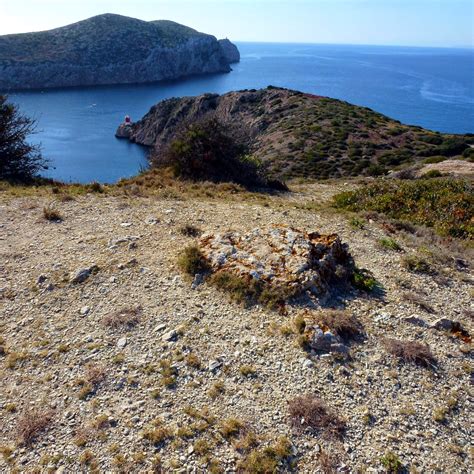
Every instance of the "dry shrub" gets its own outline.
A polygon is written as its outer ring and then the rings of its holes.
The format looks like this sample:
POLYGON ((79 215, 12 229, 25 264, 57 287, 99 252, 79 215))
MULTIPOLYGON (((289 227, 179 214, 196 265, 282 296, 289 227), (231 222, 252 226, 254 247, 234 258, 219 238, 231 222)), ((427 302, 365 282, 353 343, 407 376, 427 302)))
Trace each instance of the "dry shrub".
POLYGON ((341 463, 341 459, 339 454, 332 453, 330 454, 327 452, 322 450, 318 458, 321 470, 325 474, 336 474, 341 463))
POLYGON ((24 445, 30 445, 38 436, 42 432, 51 424, 54 414, 53 410, 28 410, 19 417, 17 427, 17 433, 20 443, 24 445))
POLYGON ((291 423, 294 428, 298 430, 303 430, 307 429, 328 438, 341 438, 345 431, 346 425, 344 420, 335 413, 319 398, 314 395, 308 394, 294 399, 289 402, 289 411, 291 423))
POLYGON ((179 229, 180 233, 185 236, 188 237, 194 237, 192 238, 198 237, 202 234, 202 230, 192 225, 187 224, 179 229))
POLYGON ((358 319, 347 311, 334 310, 330 310, 321 313, 316 317, 319 324, 328 328, 334 333, 346 341, 356 338, 363 334, 363 327, 358 319))
POLYGON ((103 382, 106 376, 106 370, 103 366, 91 364, 87 364, 85 374, 86 381, 94 386, 98 386, 102 382, 103 382))
POLYGON ((52 222, 60 222, 64 219, 63 218, 59 211, 55 209, 53 204, 49 204, 43 208, 43 216, 45 220, 52 222))
POLYGON ((103 318, 102 323, 106 326, 110 328, 115 329, 123 328, 130 329, 135 326, 139 323, 142 310, 142 308, 138 307, 134 308, 130 307, 131 308, 124 308, 116 312, 108 314, 103 318))
POLYGON ((436 364, 436 360, 428 345, 413 341, 402 341, 388 338, 383 341, 386 351, 402 360, 403 362, 415 364, 426 367, 432 367, 436 364))

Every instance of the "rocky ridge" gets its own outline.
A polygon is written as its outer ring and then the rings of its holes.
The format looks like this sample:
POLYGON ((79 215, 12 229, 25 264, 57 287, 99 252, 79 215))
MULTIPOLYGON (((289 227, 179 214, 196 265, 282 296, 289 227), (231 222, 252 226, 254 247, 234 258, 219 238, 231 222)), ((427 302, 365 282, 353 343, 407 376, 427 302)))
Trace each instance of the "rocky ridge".
POLYGON ((470 145, 474 138, 469 136, 443 134, 416 127, 404 125, 372 110, 337 100, 270 86, 266 89, 231 92, 222 95, 206 94, 196 97, 171 98, 154 105, 144 117, 133 125, 127 136, 131 141, 153 148, 153 153, 159 155, 185 123, 191 123, 210 115, 228 126, 239 138, 247 142, 252 153, 266 164, 271 174, 276 178, 306 177, 319 178, 384 174, 394 169, 427 161, 432 157, 441 160, 451 157, 468 158, 472 152, 470 145))
POLYGON ((215 37, 201 33, 179 24, 165 20, 149 22, 117 15, 104 14, 64 27, 42 32, 0 36, 0 90, 31 89, 96 85, 142 83, 175 79, 195 74, 231 72, 230 63, 237 61, 236 47, 229 41, 219 43, 215 37))

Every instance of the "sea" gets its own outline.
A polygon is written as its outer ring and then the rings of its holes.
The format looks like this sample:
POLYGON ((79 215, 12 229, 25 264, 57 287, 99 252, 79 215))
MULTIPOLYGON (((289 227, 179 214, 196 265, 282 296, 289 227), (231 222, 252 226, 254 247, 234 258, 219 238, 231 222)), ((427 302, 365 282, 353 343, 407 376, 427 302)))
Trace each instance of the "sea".
POLYGON ((141 85, 106 86, 10 93, 10 99, 19 105, 24 113, 37 120, 37 133, 31 138, 32 142, 41 144, 44 156, 49 160, 49 167, 43 175, 66 182, 87 182, 114 183, 123 178, 133 176, 147 167, 147 148, 114 138, 115 130, 127 114, 137 121, 156 103, 166 98, 198 95, 206 92, 223 93, 234 90, 263 88, 269 85, 284 87, 339 99, 369 108, 405 123, 447 133, 474 133, 474 49, 298 44, 254 43, 237 43, 241 53, 241 63, 233 65, 232 73, 201 76, 175 81, 141 85))

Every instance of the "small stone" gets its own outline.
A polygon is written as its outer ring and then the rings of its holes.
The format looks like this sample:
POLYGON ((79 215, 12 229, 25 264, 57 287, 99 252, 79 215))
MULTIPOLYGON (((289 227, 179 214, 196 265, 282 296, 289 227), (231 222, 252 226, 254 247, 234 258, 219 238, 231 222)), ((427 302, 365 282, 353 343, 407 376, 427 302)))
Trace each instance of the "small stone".
POLYGON ((167 342, 175 340, 177 338, 178 334, 176 330, 171 330, 163 335, 161 339, 162 339, 163 342, 167 342))
POLYGON ((133 223, 125 222, 120 224, 121 226, 122 227, 127 228, 132 226, 132 224, 133 223))
POLYGON ((97 272, 98 271, 98 267, 96 265, 92 265, 91 267, 79 269, 74 272, 70 275, 70 282, 74 284, 77 284, 82 283, 88 279, 91 275, 92 274, 97 272))
POLYGON ((117 343, 117 347, 120 349, 124 349, 127 344, 127 338, 125 337, 123 337, 119 339, 117 343))
POLYGON ((222 362, 214 360, 209 362, 209 371, 213 372, 214 371, 218 369, 218 368, 222 366, 222 362))
POLYGON ((80 314, 84 316, 88 314, 90 311, 90 307, 88 306, 83 306, 80 310, 80 314))
POLYGON ((159 220, 157 218, 153 217, 148 217, 145 221, 146 224, 149 225, 155 225, 159 223, 159 220))
POLYGON ((314 367, 314 362, 309 359, 306 359, 303 364, 303 368, 305 369, 309 369, 313 367, 314 367))
POLYGON ((167 325, 166 327, 166 324, 161 324, 156 327, 156 331, 161 331, 165 329, 166 329, 167 325))
POLYGON ((407 323, 422 327, 426 327, 427 325, 426 321, 416 316, 407 316, 409 317, 404 317, 402 320, 407 323))

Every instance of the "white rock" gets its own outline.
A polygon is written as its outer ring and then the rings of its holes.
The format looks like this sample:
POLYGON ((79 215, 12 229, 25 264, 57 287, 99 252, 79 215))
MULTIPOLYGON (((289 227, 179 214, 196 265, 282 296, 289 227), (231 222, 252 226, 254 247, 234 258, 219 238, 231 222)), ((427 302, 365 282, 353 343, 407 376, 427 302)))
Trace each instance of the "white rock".
POLYGON ((124 349, 127 344, 127 338, 125 337, 123 337, 119 339, 117 343, 117 347, 120 349, 124 349))

